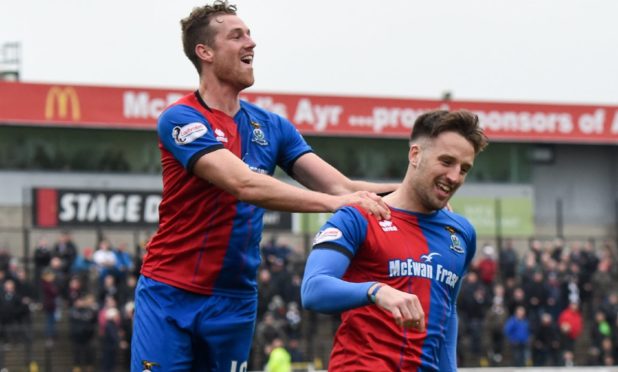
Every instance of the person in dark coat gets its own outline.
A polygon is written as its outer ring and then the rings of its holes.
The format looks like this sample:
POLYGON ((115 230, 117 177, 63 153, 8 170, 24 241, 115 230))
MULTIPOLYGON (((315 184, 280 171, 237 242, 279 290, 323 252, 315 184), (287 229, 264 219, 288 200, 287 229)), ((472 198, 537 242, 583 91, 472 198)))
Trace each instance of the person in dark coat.
POLYGON ((69 313, 70 337, 73 348, 73 358, 74 370, 89 371, 94 370, 95 352, 93 342, 97 326, 97 313, 96 302, 93 295, 83 295, 76 299, 69 313))

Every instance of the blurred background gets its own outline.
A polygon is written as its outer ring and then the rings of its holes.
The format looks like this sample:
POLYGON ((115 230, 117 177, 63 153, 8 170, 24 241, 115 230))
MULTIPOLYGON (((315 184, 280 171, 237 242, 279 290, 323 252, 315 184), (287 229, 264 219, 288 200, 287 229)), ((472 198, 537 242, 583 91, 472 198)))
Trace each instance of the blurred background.
MULTIPOLYGON (((492 144, 478 158, 464 186, 452 200, 453 208, 470 219, 478 231, 478 252, 460 295, 459 357, 461 367, 558 366, 615 366, 618 359, 618 250, 618 150, 618 33, 612 28, 618 4, 608 0, 482 1, 478 0, 425 2, 313 1, 235 1, 256 42, 255 83, 242 97, 291 119, 317 153, 352 178, 379 181, 400 181, 407 166, 407 139, 416 116, 435 108, 470 109, 478 114, 492 144), (522 343, 506 324, 515 317, 528 322, 530 331, 522 343)), ((0 310, 0 367, 9 370, 128 370, 133 290, 148 237, 156 230, 161 184, 155 120, 164 107, 197 87, 197 74, 181 51, 179 20, 201 3, 182 1, 53 1, 5 1, 0 11, 0 280, 2 284, 0 310)), ((305 312, 300 306, 298 289, 312 237, 328 215, 268 212, 262 247, 259 320, 249 370, 262 370, 274 345, 281 342, 291 355, 296 370, 326 369, 338 317, 305 312)), ((281 171, 275 175, 287 182, 294 182, 281 171)))

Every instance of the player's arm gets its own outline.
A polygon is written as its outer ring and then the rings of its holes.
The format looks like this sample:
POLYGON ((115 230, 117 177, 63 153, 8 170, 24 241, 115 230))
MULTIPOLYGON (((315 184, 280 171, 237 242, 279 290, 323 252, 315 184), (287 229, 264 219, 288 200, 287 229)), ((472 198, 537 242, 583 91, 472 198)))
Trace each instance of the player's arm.
POLYGON ((399 184, 395 183, 377 183, 355 180, 351 180, 327 162, 314 153, 310 152, 303 155, 295 162, 292 170, 294 178, 300 183, 310 189, 319 191, 335 195, 340 195, 364 190, 380 194, 390 193, 396 189, 399 184))
POLYGON ((301 298, 303 306, 310 310, 328 313, 334 313, 372 304, 371 297, 375 298, 375 304, 391 313, 395 321, 399 326, 412 327, 421 331, 425 330, 424 312, 417 296, 412 294, 400 291, 385 284, 373 282, 353 283, 341 279, 350 263, 350 259, 342 248, 334 248, 313 249, 307 261, 301 289, 301 298))
POLYGON ((352 193, 333 195, 303 189, 280 181, 273 177, 251 171, 244 162, 226 149, 220 149, 202 155, 194 164, 192 170, 195 175, 219 187, 242 201, 252 203, 268 209, 301 212, 317 212, 334 211, 345 205, 358 205, 380 218, 389 218, 390 212, 379 196, 369 191, 359 191, 352 193))
POLYGON ((346 252, 341 249, 324 249, 314 248, 308 257, 301 287, 301 299, 303 307, 310 310, 325 313, 335 313, 367 305, 370 303, 367 293, 374 282, 354 283, 345 281, 341 279, 348 267, 350 262, 346 252))

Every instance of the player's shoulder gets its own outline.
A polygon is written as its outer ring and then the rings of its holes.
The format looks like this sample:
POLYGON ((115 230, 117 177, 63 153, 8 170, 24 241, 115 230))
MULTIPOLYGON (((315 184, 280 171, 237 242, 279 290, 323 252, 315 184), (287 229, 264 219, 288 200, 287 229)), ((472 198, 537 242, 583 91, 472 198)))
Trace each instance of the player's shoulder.
POLYGON ((208 122, 204 116, 200 111, 198 106, 193 102, 186 96, 168 106, 160 115, 158 121, 160 125, 167 123, 177 125, 181 125, 196 122, 208 122))
POLYGON ((164 117, 168 117, 176 115, 182 115, 188 113, 198 113, 199 102, 196 100, 195 93, 191 93, 181 97, 175 101, 169 104, 160 114, 160 118, 164 117))
POLYGON ((470 234, 474 233, 474 228, 471 222, 465 217, 453 211, 450 211, 446 209, 441 209, 436 215, 436 216, 440 222, 453 225, 453 227, 470 234))
POLYGON ((477 234, 476 233, 474 227, 470 221, 465 217, 455 212, 445 209, 441 209, 436 216, 438 219, 439 223, 449 226, 456 230, 461 234, 468 237, 471 237, 477 234))
POLYGON ((269 123, 276 124, 287 121, 284 117, 276 113, 263 108, 257 105, 252 103, 245 100, 240 100, 240 104, 242 109, 249 113, 250 117, 258 120, 264 123, 269 123))

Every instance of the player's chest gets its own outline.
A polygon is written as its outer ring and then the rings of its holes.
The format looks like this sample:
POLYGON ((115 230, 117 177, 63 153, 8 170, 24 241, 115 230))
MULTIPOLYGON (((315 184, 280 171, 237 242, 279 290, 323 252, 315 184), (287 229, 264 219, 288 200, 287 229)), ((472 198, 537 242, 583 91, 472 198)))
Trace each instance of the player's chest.
POLYGON ((271 174, 276 161, 277 153, 277 146, 278 142, 268 125, 264 124, 252 119, 236 120, 227 117, 212 119, 211 124, 215 138, 219 142, 226 148, 243 160, 255 172, 271 174))
POLYGON ((455 279, 460 277, 464 274, 467 247, 462 235, 458 230, 449 225, 433 224, 422 225, 394 219, 390 221, 384 221, 376 222, 368 228, 367 243, 363 249, 377 262, 388 271, 390 276, 421 276, 431 278, 440 278, 450 282, 446 277, 455 279))

